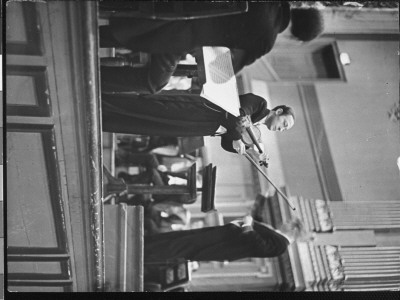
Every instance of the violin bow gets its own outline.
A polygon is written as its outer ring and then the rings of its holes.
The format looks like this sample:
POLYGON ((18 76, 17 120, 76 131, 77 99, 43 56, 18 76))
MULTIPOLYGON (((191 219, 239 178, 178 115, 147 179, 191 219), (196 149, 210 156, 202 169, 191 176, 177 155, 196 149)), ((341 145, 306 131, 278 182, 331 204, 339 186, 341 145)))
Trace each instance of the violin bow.
POLYGON ((245 153, 244 155, 258 170, 267 180, 276 190, 284 199, 292 210, 296 210, 296 208, 292 206, 289 200, 280 190, 269 178, 261 168, 251 157, 248 153, 245 153))

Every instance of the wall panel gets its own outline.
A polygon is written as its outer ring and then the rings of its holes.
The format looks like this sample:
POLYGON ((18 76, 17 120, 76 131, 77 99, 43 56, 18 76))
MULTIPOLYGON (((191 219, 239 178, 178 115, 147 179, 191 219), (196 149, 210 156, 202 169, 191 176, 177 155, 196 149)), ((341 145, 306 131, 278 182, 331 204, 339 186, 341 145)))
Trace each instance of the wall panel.
MULTIPOLYGON (((8 214, 13 217, 8 219, 8 242, 11 254, 13 247, 24 248, 52 248, 56 251, 65 251, 66 238, 64 228, 60 194, 59 177, 55 152, 54 133, 50 127, 39 127, 29 126, 29 129, 24 126, 16 126, 9 123, 7 149, 9 162, 7 170, 9 178, 16 179, 9 182, 7 191, 9 201, 8 214)), ((18 252, 32 251, 27 249, 18 249, 18 252)))
POLYGON ((40 34, 40 29, 41 25, 39 20, 36 3, 29 3, 15 2, 11 5, 7 5, 6 23, 7 25, 6 30, 7 50, 7 54, 30 55, 41 55, 43 52, 43 45, 42 38, 40 34))
POLYGON ((41 66, 17 66, 11 65, 7 67, 7 100, 7 115, 34 116, 50 116, 51 110, 51 101, 49 98, 49 89, 47 79, 47 72, 45 67, 41 66))

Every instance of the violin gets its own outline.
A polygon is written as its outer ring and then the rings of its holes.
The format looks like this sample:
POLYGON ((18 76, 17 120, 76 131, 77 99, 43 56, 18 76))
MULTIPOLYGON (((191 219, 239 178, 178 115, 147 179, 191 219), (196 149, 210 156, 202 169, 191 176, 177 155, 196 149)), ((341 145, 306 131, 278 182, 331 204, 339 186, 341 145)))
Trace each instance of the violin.
MULTIPOLYGON (((257 148, 260 154, 264 153, 259 143, 261 143, 261 132, 257 125, 252 124, 251 126, 246 128, 246 130, 242 135, 241 141, 247 146, 251 146, 255 145, 257 148)), ((259 161, 260 166, 264 166, 268 169, 268 163, 265 161, 259 161)), ((240 110, 241 114, 241 116, 244 116, 244 111, 240 110)))

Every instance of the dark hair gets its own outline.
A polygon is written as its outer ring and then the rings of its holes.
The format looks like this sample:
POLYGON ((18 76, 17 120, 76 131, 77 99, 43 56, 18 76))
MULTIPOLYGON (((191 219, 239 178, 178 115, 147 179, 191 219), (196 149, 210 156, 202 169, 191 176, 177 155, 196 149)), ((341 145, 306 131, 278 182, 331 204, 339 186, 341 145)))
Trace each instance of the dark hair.
POLYGON ((292 116, 294 121, 295 121, 295 113, 293 109, 293 108, 290 107, 285 105, 280 105, 275 107, 271 110, 277 111, 275 110, 282 109, 283 111, 282 115, 290 115, 292 116))
POLYGON ((310 7, 306 8, 291 8, 291 32, 293 36, 302 41, 308 41, 312 40, 322 33, 324 27, 323 22, 323 18, 321 12, 315 8, 310 7))

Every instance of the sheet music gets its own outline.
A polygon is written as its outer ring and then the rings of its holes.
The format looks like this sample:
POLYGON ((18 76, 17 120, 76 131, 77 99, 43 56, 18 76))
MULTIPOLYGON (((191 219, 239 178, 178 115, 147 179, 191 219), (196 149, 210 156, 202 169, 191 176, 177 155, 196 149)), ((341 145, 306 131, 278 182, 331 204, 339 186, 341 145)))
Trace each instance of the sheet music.
POLYGON ((206 77, 206 82, 203 86, 200 96, 202 96, 225 110, 235 116, 240 116, 240 111, 239 113, 240 104, 237 86, 236 78, 234 74, 230 50, 225 47, 203 47, 204 64, 206 77))

